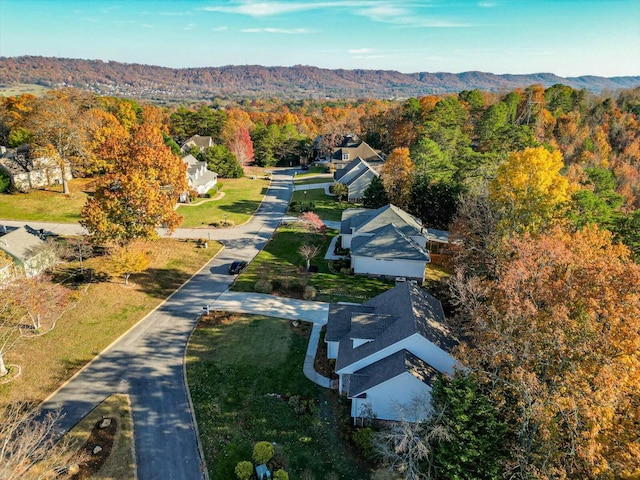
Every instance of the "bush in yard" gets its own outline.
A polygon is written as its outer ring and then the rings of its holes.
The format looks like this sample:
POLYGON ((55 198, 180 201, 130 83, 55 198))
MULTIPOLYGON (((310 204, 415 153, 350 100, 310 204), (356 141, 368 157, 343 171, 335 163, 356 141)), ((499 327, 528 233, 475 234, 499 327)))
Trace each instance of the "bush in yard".
POLYGON ((7 173, 2 170, 0 170, 0 193, 4 192, 10 189, 11 185, 11 181, 10 178, 7 173))
POLYGON ((255 289, 257 293, 263 293, 267 294, 272 293, 273 289, 273 285, 271 281, 266 279, 261 279, 255 282, 255 289))
POLYGON ((238 479, 239 480, 249 480, 253 473, 253 464, 248 461, 241 461, 236 465, 235 469, 235 473, 238 479))
POLYGON ((253 451, 253 460, 258 464, 266 464, 274 455, 274 450, 273 446, 270 442, 262 441, 255 444, 253 451))
POLYGON ((376 453, 374 443, 374 432, 372 428, 368 427, 358 429, 352 436, 353 441, 361 450, 367 459, 373 459, 376 453))
POLYGON ((284 470, 281 469, 274 472, 273 480, 289 480, 289 476, 287 472, 284 470))
POLYGON ((306 300, 313 300, 315 299, 317 295, 317 289, 311 286, 306 286, 304 290, 303 298, 306 300))

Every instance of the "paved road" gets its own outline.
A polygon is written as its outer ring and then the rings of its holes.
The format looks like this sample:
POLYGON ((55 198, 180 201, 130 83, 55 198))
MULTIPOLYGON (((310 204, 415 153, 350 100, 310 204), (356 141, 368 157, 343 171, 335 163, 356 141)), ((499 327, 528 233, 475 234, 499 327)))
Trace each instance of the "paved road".
MULTIPOLYGON (((246 224, 233 229, 211 230, 211 239, 223 241, 225 249, 164 303, 105 351, 43 404, 45 410, 61 407, 65 415, 60 424, 62 431, 68 430, 100 402, 113 393, 125 393, 130 395, 132 404, 139 480, 186 480, 206 478, 184 377, 184 353, 189 336, 204 305, 213 303, 219 295, 227 289, 233 278, 227 274, 228 263, 237 258, 250 259, 262 248, 282 219, 291 195, 291 172, 280 171, 275 174, 264 200, 253 219, 246 224)), ((196 238, 204 236, 200 230, 196 238)))

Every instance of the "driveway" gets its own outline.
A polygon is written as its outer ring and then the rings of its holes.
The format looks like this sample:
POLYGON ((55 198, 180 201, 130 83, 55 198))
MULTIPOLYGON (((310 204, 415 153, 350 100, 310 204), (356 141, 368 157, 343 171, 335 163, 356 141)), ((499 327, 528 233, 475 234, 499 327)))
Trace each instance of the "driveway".
MULTIPOLYGON (((67 431, 109 395, 116 393, 130 394, 132 404, 139 480, 184 480, 207 479, 185 379, 184 355, 188 339, 205 305, 214 303, 221 293, 226 291, 234 277, 226 273, 228 265, 234 258, 252 259, 265 244, 283 217, 291 195, 291 172, 276 172, 264 200, 253 219, 246 224, 233 229, 213 230, 211 238, 224 242, 225 248, 166 301, 115 342, 44 402, 42 406, 45 411, 61 407, 64 416, 59 425, 62 432, 67 431)), ((322 317, 322 308, 307 307, 304 311, 319 321, 322 317)), ((196 238, 203 237, 200 229, 196 238)), ((255 299, 248 304, 257 305, 255 299)))

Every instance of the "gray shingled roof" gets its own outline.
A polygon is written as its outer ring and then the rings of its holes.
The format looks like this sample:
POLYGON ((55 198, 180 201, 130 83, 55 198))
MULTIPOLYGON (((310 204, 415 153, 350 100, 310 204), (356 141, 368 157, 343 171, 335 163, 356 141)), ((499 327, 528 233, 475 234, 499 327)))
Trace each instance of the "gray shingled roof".
POLYGON ((356 158, 349 162, 344 168, 340 169, 337 170, 334 175, 334 180, 339 181, 342 177, 348 173, 360 163, 364 161, 360 157, 356 157, 356 158))
POLYGON ((372 340, 376 338, 395 321, 396 321, 397 317, 393 315, 387 315, 371 313, 353 313, 351 316, 351 328, 349 333, 350 339, 367 339, 372 340))
POLYGON ((330 304, 329 311, 329 316, 332 320, 327 324, 325 336, 325 341, 332 342, 337 342, 339 341, 348 334, 351 328, 351 318, 352 314, 363 313, 369 313, 373 312, 374 308, 363 305, 339 304, 330 304))
POLYGON ((437 370, 407 350, 401 350, 364 368, 355 372, 350 376, 349 393, 349 397, 353 398, 363 394, 368 390, 384 382, 407 372, 413 375, 421 381, 430 386, 438 373, 437 370))
MULTIPOLYGON (((421 335, 444 351, 449 351, 457 344, 457 340, 453 335, 446 324, 444 313, 440 302, 419 287, 408 282, 403 282, 391 289, 365 302, 362 306, 373 307, 373 313, 384 315, 393 315, 399 318, 388 327, 374 341, 366 343, 354 349, 348 334, 340 339, 336 371, 369 356, 386 347, 396 343, 415 334, 421 335)), ((334 320, 330 312, 329 325, 334 320)))
POLYGON ((368 233, 388 225, 394 225, 402 231, 406 236, 413 236, 421 234, 423 230, 421 222, 411 215, 392 204, 389 204, 376 210, 362 209, 358 212, 343 213, 342 221, 347 223, 341 226, 341 233, 351 233, 351 227, 355 228, 355 231, 361 233, 368 233))
POLYGON ((399 228, 394 225, 388 225, 372 232, 375 235, 371 236, 360 235, 353 237, 351 241, 351 255, 355 256, 396 259, 413 260, 429 262, 430 258, 429 252, 403 233, 399 228))

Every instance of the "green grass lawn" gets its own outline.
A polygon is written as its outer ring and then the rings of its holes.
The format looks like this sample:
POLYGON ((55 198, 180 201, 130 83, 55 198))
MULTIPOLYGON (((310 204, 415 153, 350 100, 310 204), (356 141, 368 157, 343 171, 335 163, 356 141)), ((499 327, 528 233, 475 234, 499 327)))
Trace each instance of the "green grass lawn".
POLYGON ((333 179, 331 175, 319 177, 317 176, 305 178, 299 178, 299 176, 295 176, 294 183, 296 185, 308 185, 324 183, 333 183, 333 179))
POLYGON ((212 224, 222 224, 225 220, 232 225, 239 225, 249 220, 259 206, 269 186, 269 181, 259 177, 255 180, 249 177, 235 179, 221 179, 219 184, 221 184, 220 191, 224 192, 224 196, 217 200, 207 201, 196 206, 180 205, 177 211, 184 218, 181 227, 190 228, 205 226, 212 224))
POLYGON ((299 286, 304 283, 316 288, 318 292, 316 300, 333 302, 347 301, 360 303, 390 288, 394 284, 380 279, 363 277, 339 273, 323 258, 333 237, 338 233, 334 230, 329 230, 325 238, 320 234, 310 234, 300 225, 280 226, 265 247, 238 278, 231 290, 254 292, 257 279, 266 278, 277 284, 273 286, 278 293, 287 296, 299 296, 302 290, 299 286), (304 271, 305 262, 298 252, 299 246, 306 242, 319 245, 320 253, 310 264, 318 267, 318 273, 308 274, 304 271))
POLYGON ((202 321, 192 337, 187 352, 187 376, 210 479, 235 479, 234 469, 239 461, 251 461, 253 445, 259 441, 275 442, 277 468, 284 468, 292 479, 309 479, 346 478, 356 480, 369 478, 368 474, 359 468, 341 443, 332 406, 332 393, 314 384, 304 377, 302 370, 310 325, 304 322, 295 330, 288 321, 266 317, 217 313, 202 321), (291 397, 298 397, 306 407, 301 409, 295 409, 291 397))
POLYGON ((29 193, 0 193, 0 218, 10 220, 41 221, 65 223, 77 223, 80 219, 80 213, 90 193, 93 179, 78 178, 69 181, 70 194, 65 196, 62 192, 62 186, 56 186, 50 187, 45 190, 36 190, 29 193))
MULTIPOLYGON (((356 208, 358 205, 342 201, 338 201, 337 197, 325 194, 324 189, 310 189, 306 191, 297 191, 293 192, 292 201, 305 202, 312 202, 314 206, 313 210, 321 219, 331 221, 341 221, 342 211, 348 208, 356 208)), ((297 216, 300 214, 289 210, 288 214, 297 216)))
MULTIPOLYGON (((196 248, 196 242, 167 239, 162 239, 145 244, 144 250, 151 252, 152 263, 147 271, 131 275, 128 286, 124 285, 121 278, 91 283, 74 308, 69 310, 58 320, 55 328, 43 336, 20 340, 5 356, 5 362, 22 366, 22 374, 12 382, 0 385, 0 405, 15 401, 32 401, 39 403, 79 369, 159 304, 215 255, 222 246, 216 242, 211 242, 208 249, 196 248)), ((85 259, 85 268, 94 268, 99 272, 100 258, 85 259)), ((64 269, 65 264, 60 264, 60 270, 64 269)))
POLYGON ((331 175, 327 173, 327 166, 321 166, 315 165, 317 166, 311 166, 309 170, 296 172, 296 178, 301 178, 319 175, 320 174, 326 174, 331 175))

